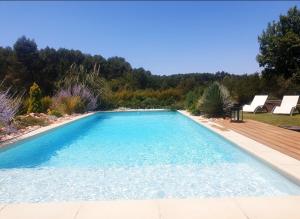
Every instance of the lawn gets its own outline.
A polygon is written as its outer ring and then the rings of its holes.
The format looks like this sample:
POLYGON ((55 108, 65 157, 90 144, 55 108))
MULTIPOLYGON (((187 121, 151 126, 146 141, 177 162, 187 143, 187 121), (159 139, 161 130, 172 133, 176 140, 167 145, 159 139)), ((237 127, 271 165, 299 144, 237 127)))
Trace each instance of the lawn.
POLYGON ((250 119, 266 123, 277 126, 284 125, 296 126, 300 126, 300 114, 296 114, 292 116, 286 115, 276 115, 269 113, 259 113, 255 114, 249 113, 244 113, 244 119, 250 119))

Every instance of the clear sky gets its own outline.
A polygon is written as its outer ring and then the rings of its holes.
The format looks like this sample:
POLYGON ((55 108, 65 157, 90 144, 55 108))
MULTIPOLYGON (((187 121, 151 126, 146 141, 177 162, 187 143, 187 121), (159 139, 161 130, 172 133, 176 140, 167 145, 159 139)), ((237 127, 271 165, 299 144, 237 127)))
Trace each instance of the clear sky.
POLYGON ((293 1, 261 2, 256 1, 248 2, 220 2, 216 1, 208 2, 201 1, 197 2, 149 2, 145 1, 121 2, 88 2, 78 1, 76 2, 0 2, 0 46, 12 46, 18 37, 24 35, 35 40, 40 48, 47 47, 77 49, 89 54, 99 54, 105 57, 122 56, 131 63, 133 67, 143 67, 155 74, 168 74, 192 72, 214 72, 223 70, 232 73, 252 73, 260 70, 255 58, 258 52, 258 46, 257 37, 271 20, 278 19, 280 14, 285 13, 292 6, 296 5, 300 8, 300 2, 293 1))

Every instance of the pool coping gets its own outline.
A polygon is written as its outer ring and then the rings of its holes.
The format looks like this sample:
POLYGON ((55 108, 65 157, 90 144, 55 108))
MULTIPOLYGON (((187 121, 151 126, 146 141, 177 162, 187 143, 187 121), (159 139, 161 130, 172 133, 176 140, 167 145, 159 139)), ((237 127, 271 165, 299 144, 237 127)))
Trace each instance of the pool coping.
POLYGON ((178 110, 178 112, 187 117, 191 119, 201 125, 218 134, 234 144, 251 155, 269 166, 282 175, 294 182, 300 186, 300 161, 269 147, 250 138, 240 134, 230 129, 226 130, 222 130, 222 126, 216 123, 212 120, 206 119, 205 120, 200 116, 195 116, 184 110, 178 110))
POLYGON ((63 219, 97 219, 101 218, 118 219, 197 219, 201 218, 210 219, 259 219, 263 218, 274 219, 300 219, 300 213, 299 206, 300 200, 300 196, 284 196, 282 197, 269 197, 225 198, 209 198, 187 199, 169 199, 147 200, 95 201, 75 202, 64 202, 40 203, 36 204, 32 203, 12 204, 8 204, 0 205, 0 219, 18 219, 22 218, 31 219, 52 219, 56 218, 63 219))
POLYGON ((95 110, 95 112, 91 112, 79 115, 63 121, 56 123, 51 124, 43 127, 38 128, 34 130, 24 134, 8 140, 0 143, 0 150, 4 150, 3 149, 9 148, 9 146, 21 141, 32 138, 32 137, 37 136, 44 133, 62 126, 69 124, 78 120, 92 115, 98 112, 96 112, 95 110))

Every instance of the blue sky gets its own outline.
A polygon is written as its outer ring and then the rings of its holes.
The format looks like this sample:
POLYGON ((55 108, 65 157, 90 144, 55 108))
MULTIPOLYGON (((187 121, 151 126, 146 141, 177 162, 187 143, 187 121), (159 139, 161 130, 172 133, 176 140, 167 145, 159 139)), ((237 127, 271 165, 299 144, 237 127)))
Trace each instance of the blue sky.
POLYGON ((256 1, 248 2, 205 2, 201 1, 197 2, 149 2, 145 1, 121 2, 88 2, 79 1, 75 2, 0 2, 0 46, 12 46, 18 37, 24 35, 35 40, 40 48, 47 47, 77 49, 89 54, 100 54, 106 58, 113 56, 121 56, 125 58, 135 67, 143 67, 155 74, 168 74, 194 72, 214 72, 223 70, 232 73, 252 73, 260 70, 255 58, 258 52, 258 46, 257 37, 271 20, 278 19, 279 15, 286 12, 290 7, 296 5, 300 8, 300 2, 279 1, 275 2, 260 2, 256 1))

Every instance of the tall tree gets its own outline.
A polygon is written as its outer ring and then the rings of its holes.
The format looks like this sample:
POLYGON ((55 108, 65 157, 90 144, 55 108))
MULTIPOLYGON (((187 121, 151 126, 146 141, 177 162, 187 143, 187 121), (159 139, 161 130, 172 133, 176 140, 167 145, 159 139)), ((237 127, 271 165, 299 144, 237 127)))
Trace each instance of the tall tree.
POLYGON ((275 22, 269 23, 267 27, 258 38, 260 45, 260 52, 257 57, 257 61, 259 62, 260 66, 265 68, 263 72, 266 76, 278 75, 282 75, 286 78, 290 78, 295 74, 300 71, 300 11, 296 6, 290 9, 289 9, 286 15, 280 15, 279 21, 275 22))
POLYGON ((25 88, 27 88, 35 81, 39 81, 39 80, 41 76, 39 70, 40 63, 37 45, 34 40, 29 39, 24 36, 22 36, 22 37, 18 39, 14 45, 14 50, 17 64, 14 69, 18 74, 19 79, 24 83, 25 88))
POLYGON ((120 57, 110 57, 112 58, 108 58, 106 63, 105 64, 105 69, 103 73, 105 78, 109 79, 121 77, 132 70, 131 66, 124 58, 120 57))

